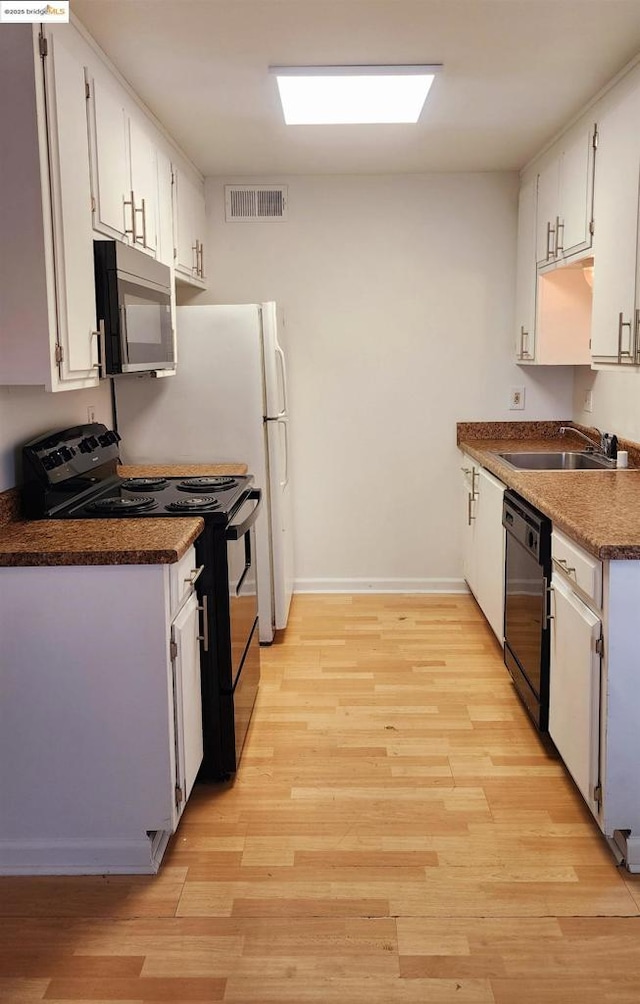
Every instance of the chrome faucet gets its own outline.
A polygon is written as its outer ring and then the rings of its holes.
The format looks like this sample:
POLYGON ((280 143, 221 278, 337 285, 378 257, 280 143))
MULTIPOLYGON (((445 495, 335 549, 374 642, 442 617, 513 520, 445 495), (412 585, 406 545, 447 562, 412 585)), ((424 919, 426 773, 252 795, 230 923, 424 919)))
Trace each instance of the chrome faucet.
POLYGON ((610 436, 606 433, 602 433, 595 426, 594 428, 599 437, 599 442, 592 439, 580 430, 570 426, 561 426, 558 433, 562 436, 570 433, 584 440, 589 445, 589 451, 599 454, 610 460, 615 459, 615 451, 617 448, 617 440, 615 436, 610 436))

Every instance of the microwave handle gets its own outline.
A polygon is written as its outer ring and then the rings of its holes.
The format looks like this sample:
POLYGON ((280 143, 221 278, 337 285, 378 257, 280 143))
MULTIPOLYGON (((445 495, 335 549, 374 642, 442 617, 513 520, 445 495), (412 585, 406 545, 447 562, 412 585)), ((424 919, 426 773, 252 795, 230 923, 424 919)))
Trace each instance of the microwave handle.
POLYGON ((226 530, 226 540, 239 540, 250 528, 255 522, 262 503, 262 493, 261 489, 253 489, 247 494, 247 499, 255 500, 257 504, 253 508, 247 517, 239 524, 230 524, 226 530))
POLYGON ((123 363, 129 363, 128 348, 128 341, 127 324, 126 307, 122 304, 119 305, 120 337, 120 342, 122 350, 123 363))

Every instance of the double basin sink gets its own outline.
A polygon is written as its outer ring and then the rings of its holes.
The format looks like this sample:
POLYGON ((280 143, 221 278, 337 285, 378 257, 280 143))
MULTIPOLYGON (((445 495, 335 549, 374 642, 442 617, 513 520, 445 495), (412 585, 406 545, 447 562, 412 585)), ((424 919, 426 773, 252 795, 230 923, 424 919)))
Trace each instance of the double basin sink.
POLYGON ((554 451, 552 452, 496 452, 496 456, 516 470, 539 471, 578 471, 611 470, 616 469, 616 462, 601 455, 588 452, 571 451, 567 452, 554 451))

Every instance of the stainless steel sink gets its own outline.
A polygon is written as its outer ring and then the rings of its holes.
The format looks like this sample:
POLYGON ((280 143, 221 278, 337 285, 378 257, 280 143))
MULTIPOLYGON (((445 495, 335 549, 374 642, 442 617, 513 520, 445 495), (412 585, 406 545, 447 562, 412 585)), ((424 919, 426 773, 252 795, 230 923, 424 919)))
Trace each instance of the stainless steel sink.
POLYGON ((518 470, 545 471, 569 471, 610 470, 615 469, 615 462, 599 455, 585 452, 557 452, 519 452, 499 453, 495 454, 510 466, 518 470))

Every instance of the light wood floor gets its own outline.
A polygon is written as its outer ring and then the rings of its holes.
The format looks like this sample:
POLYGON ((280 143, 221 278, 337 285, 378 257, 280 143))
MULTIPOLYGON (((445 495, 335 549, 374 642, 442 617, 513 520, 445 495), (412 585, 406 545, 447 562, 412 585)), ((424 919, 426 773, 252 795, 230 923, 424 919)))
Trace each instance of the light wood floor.
POLYGON ((296 597, 285 641, 263 651, 263 681, 241 769, 234 785, 200 787, 192 798, 158 877, 0 879, 0 1000, 5 1001, 177 1002, 222 1001, 238 1004, 378 1004, 448 1002, 464 1004, 637 1004, 640 999, 640 882, 620 871, 558 760, 541 743, 515 697, 495 641, 473 601, 466 597, 296 597))

